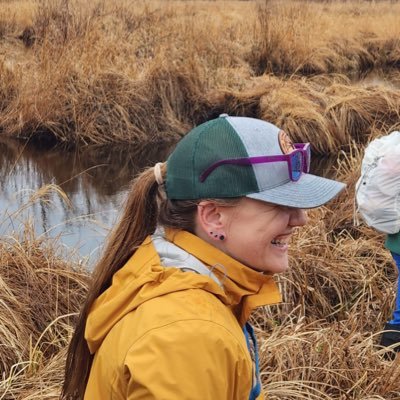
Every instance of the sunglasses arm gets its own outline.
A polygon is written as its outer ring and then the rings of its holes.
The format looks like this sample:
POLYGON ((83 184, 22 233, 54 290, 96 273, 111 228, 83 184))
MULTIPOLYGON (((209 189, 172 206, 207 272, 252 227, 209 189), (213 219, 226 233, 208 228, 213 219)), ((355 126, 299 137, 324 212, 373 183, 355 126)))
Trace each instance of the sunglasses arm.
POLYGON ((201 173, 200 178, 199 177, 200 182, 204 182, 211 173, 217 168, 222 165, 248 165, 264 163, 282 161, 288 161, 289 157, 286 155, 279 155, 275 156, 261 156, 241 158, 229 159, 221 160, 214 163, 201 173))

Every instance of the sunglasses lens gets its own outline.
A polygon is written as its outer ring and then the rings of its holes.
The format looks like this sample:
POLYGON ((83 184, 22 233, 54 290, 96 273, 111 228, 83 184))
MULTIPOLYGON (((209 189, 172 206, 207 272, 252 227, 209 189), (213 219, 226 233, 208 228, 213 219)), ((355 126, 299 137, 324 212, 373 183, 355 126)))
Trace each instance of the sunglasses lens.
POLYGON ((292 180, 297 182, 300 178, 301 174, 303 170, 303 164, 302 160, 303 160, 302 154, 300 151, 296 151, 292 153, 291 158, 291 166, 292 180))

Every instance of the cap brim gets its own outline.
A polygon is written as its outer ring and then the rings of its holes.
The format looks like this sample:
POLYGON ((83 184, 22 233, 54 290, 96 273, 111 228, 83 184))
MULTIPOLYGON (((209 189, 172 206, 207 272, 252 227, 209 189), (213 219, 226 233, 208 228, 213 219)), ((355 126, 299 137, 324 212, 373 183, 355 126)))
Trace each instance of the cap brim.
POLYGON ((294 182, 290 181, 283 185, 257 193, 245 195, 246 197, 271 203, 286 206, 297 208, 313 208, 318 207, 326 203, 336 196, 336 195, 347 186, 344 183, 309 174, 303 174, 298 182, 294 182))

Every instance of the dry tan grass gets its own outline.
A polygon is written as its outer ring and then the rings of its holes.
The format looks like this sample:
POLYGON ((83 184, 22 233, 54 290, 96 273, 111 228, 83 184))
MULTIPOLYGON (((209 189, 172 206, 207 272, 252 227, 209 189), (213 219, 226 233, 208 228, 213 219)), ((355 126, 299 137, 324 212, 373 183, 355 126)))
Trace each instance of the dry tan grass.
POLYGON ((42 243, 30 236, 21 241, 2 240, 0 244, 0 341, 0 369, 2 373, 0 384, 0 399, 23 399, 32 387, 36 392, 41 388, 45 391, 49 391, 54 381, 57 382, 57 391, 62 378, 61 367, 63 360, 58 353, 67 345, 71 332, 71 326, 83 300, 88 281, 87 272, 80 271, 55 256, 48 243, 42 243))
POLYGON ((388 68, 398 66, 400 53, 398 37, 398 26, 395 26, 399 10, 398 5, 391 2, 365 2, 361 1, 339 2, 306 2, 296 1, 282 2, 266 0, 259 3, 257 15, 257 34, 251 63, 259 74, 266 72, 313 74, 318 73, 351 73, 358 75, 373 68, 380 67, 388 68))
MULTIPOLYGON (((42 0, 34 2, 17 0, 6 2, 0 13, 0 128, 5 134, 23 137, 33 136, 41 140, 51 138, 60 142, 87 144, 150 141, 179 137, 194 125, 216 114, 216 110, 230 109, 229 97, 223 97, 224 93, 236 92, 241 99, 251 97, 254 90, 262 91, 263 85, 255 77, 266 72, 285 76, 336 73, 345 74, 353 79, 373 69, 389 71, 400 64, 400 29, 397 20, 400 14, 400 4, 385 1, 374 3, 357 1, 347 2, 264 1, 254 2, 156 1, 131 3, 127 1, 115 3, 108 0, 85 2, 78 0, 42 0), (210 102, 210 98, 220 98, 220 103, 210 102)), ((392 93, 385 93, 383 99, 370 96, 364 101, 364 93, 354 92, 363 104, 368 104, 365 111, 359 104, 352 110, 352 100, 345 89, 337 89, 332 106, 337 129, 324 125, 318 112, 320 98, 317 89, 305 82, 301 85, 285 86, 283 95, 277 97, 291 106, 294 98, 305 97, 301 90, 308 92, 307 104, 312 111, 309 115, 300 110, 298 127, 306 137, 312 136, 316 127, 324 131, 317 134, 332 137, 333 152, 346 135, 353 137, 371 121, 353 127, 347 132, 347 124, 372 108, 377 106, 379 123, 392 124, 391 114, 387 119, 384 109, 387 105, 396 107, 396 99, 392 99, 392 93)), ((286 113, 278 114, 273 99, 263 101, 261 116, 281 121, 286 113)), ((253 114, 257 114, 259 104, 253 104, 253 114)))

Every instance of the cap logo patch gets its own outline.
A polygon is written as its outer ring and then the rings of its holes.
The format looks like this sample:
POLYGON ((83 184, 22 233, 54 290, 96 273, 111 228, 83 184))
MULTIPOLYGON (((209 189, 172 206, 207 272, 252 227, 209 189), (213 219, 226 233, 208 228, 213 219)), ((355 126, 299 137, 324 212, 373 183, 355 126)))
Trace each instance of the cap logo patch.
POLYGON ((279 145, 283 153, 284 154, 288 154, 295 150, 293 143, 288 135, 282 130, 280 130, 278 134, 278 139, 279 145))

